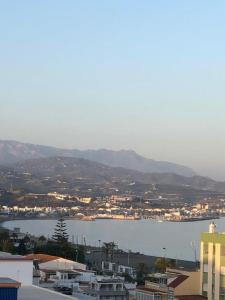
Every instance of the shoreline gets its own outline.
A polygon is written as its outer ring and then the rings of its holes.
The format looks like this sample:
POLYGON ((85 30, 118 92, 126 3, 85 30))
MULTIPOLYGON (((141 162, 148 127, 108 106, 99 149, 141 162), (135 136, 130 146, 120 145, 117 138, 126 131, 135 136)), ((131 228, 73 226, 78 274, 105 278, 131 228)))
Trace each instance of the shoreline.
MULTIPOLYGON (((115 255, 119 261, 123 264, 127 263, 128 256, 129 254, 130 260, 130 266, 137 267, 138 263, 142 263, 144 262, 150 269, 154 266, 155 260, 162 256, 157 256, 153 255, 130 250, 128 254, 123 248, 116 250, 115 255)), ((168 257, 166 258, 169 259, 176 260, 177 266, 183 268, 195 268, 198 263, 198 260, 194 261, 191 259, 184 259, 180 258, 180 259, 168 257)), ((90 256, 94 255, 95 256, 91 259, 96 259, 96 255, 98 255, 99 250, 98 246, 91 245, 89 244, 84 246, 87 248, 85 249, 90 250, 86 253, 87 257, 91 258, 90 256), (88 254, 89 252, 90 251, 90 254, 88 254)), ((3 223, 8 221, 27 220, 41 220, 39 219, 33 219, 35 218, 27 219, 21 218, 13 219, 9 218, 9 219, 0 220, 0 228, 6 230, 12 234, 13 230, 3 226, 3 223)), ((30 234, 32 237, 37 239, 39 237, 38 235, 30 234)), ((45 220, 58 220, 55 218, 45 218, 45 220)), ((102 258, 101 259, 103 251, 101 247, 100 253, 101 252, 99 259, 101 260, 102 258)), ((25 232, 21 232, 21 233, 26 234, 25 232)))
POLYGON ((45 217, 12 217, 0 218, 0 227, 4 227, 1 225, 6 222, 12 221, 16 221, 21 220, 21 221, 36 220, 56 220, 56 221, 62 218, 65 220, 70 220, 88 222, 92 222, 100 220, 104 220, 123 221, 135 221, 148 220, 158 222, 168 222, 175 223, 173 222, 179 223, 188 222, 192 223, 193 222, 199 222, 208 220, 212 220, 219 219, 224 216, 211 216, 199 218, 195 217, 191 218, 177 220, 173 219, 169 220, 169 219, 162 220, 164 219, 150 218, 141 217, 139 218, 120 218, 114 217, 116 218, 110 217, 104 217, 86 216, 83 218, 79 218, 66 216, 60 217, 62 216, 54 217, 47 216, 45 217))

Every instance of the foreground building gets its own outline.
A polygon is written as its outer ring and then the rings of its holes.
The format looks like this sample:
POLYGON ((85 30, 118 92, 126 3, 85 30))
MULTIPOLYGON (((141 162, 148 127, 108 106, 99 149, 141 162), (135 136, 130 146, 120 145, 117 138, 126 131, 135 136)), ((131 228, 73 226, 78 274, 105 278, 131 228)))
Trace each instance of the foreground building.
POLYGON ((205 232, 201 234, 201 239, 200 262, 200 290, 202 295, 206 296, 208 300, 225 300, 225 233, 220 233, 216 232, 216 225, 212 222, 209 227, 209 232, 205 232))
POLYGON ((89 284, 88 288, 85 291, 86 294, 93 297, 93 299, 100 300, 106 299, 111 300, 128 300, 128 292, 125 286, 124 281, 122 278, 117 277, 111 278, 113 277, 100 276, 96 276, 89 284))
POLYGON ((5 300, 17 300, 18 289, 21 285, 20 283, 16 281, 9 278, 0 277, 0 299, 5 300))
POLYGON ((195 270, 189 271, 191 270, 169 269, 169 267, 165 273, 159 273, 149 274, 148 278, 145 282, 145 285, 137 287, 136 292, 136 300, 192 300, 207 299, 204 297, 199 295, 199 271, 195 270))
POLYGON ((31 258, 25 257, 18 255, 13 255, 9 253, 4 252, 0 252, 0 276, 12 279, 21 283, 22 286, 27 285, 32 285, 33 271, 33 259, 31 258))
POLYGON ((39 269, 52 270, 76 270, 74 269, 81 270, 86 270, 86 265, 81 263, 76 262, 71 260, 65 259, 61 257, 43 254, 31 254, 26 256, 27 259, 31 259, 33 260, 35 264, 39 266, 39 269))

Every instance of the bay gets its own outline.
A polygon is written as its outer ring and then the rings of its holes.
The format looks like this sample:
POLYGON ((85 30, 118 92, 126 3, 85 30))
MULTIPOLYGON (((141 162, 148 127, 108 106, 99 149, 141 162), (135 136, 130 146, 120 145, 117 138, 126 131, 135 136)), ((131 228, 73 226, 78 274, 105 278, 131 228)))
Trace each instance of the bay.
MULTIPOLYGON (((104 242, 114 241, 118 244, 119 248, 128 251, 139 252, 147 255, 160 256, 165 255, 170 258, 190 260, 195 261, 195 256, 199 258, 199 252, 200 236, 201 232, 208 231, 209 220, 194 222, 159 222, 152 220, 136 220, 138 221, 110 220, 103 219, 91 222, 76 220, 66 220, 68 232, 70 236, 70 240, 75 242, 84 243, 84 238, 87 245, 98 246, 104 242)), ((19 220, 4 222, 3 226, 11 230, 15 227, 21 227, 21 232, 33 234, 37 236, 43 235, 47 237, 52 237, 57 220, 42 220, 19 220)), ((225 218, 215 220, 219 231, 225 231, 225 218)))

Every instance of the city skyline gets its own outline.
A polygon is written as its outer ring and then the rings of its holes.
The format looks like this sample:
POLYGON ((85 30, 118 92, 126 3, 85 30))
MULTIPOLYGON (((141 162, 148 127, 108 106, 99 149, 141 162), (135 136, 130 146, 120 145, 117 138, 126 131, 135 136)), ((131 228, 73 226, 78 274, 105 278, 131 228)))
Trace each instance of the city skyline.
POLYGON ((225 46, 224 39, 224 17, 225 5, 221 0, 215 4, 210 1, 188 1, 187 3, 178 1, 140 1, 116 1, 112 3, 101 1, 66 1, 66 4, 59 1, 41 1, 34 3, 23 1, 16 3, 0 1, 0 31, 2 43, 0 50, 0 102, 1 106, 0 115, 0 139, 7 139, 66 148, 89 149, 131 149, 149 158, 177 163, 191 167, 200 175, 205 175, 221 180, 225 180, 225 162, 222 156, 225 150, 224 127, 225 108, 224 93, 225 64, 224 57, 225 46))

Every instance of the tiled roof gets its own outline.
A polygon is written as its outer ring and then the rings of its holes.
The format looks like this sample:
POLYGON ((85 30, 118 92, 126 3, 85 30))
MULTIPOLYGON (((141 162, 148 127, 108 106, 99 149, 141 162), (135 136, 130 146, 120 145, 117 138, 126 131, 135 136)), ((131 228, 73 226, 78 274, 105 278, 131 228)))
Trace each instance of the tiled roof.
POLYGON ((30 258, 26 257, 15 257, 11 256, 13 257, 0 257, 0 261, 29 261, 33 260, 33 259, 29 257, 30 258))
POLYGON ((180 275, 174 279, 168 286, 168 287, 172 288, 176 288, 178 286, 189 277, 185 275, 180 275))
POLYGON ((30 254, 25 257, 35 260, 37 260, 41 263, 45 263, 46 262, 55 260, 60 258, 61 257, 44 254, 41 254, 42 253, 38 254, 30 254))
POLYGON ((41 300, 39 299, 48 300, 66 300, 70 299, 73 300, 77 300, 79 299, 71 296, 65 295, 64 295, 61 293, 56 292, 49 289, 37 287, 35 286, 22 286, 18 291, 18 300, 41 300))

